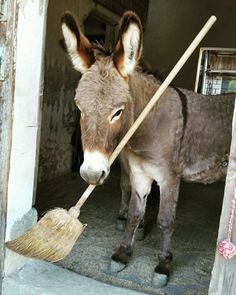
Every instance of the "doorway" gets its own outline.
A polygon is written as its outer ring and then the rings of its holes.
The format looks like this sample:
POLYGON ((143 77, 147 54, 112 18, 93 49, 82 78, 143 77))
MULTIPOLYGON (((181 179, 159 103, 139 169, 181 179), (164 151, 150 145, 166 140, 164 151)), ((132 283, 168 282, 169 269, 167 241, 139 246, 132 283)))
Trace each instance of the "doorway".
MULTIPOLYGON (((29 95, 27 86, 23 96, 14 96, 24 102, 24 108, 17 109, 15 105, 15 120, 19 115, 13 134, 13 141, 18 147, 20 142, 14 142, 16 138, 20 139, 22 134, 17 128, 22 122, 22 110, 28 109, 29 113, 35 115, 32 120, 25 122, 23 131, 32 130, 32 142, 24 142, 26 150, 15 150, 16 154, 12 154, 12 165, 16 167, 16 176, 11 170, 10 180, 21 180, 8 188, 23 186, 24 190, 20 192, 16 190, 8 192, 10 197, 8 206, 9 214, 7 237, 11 239, 16 232, 12 231, 16 221, 22 218, 32 207, 32 200, 36 186, 36 178, 39 182, 37 194, 43 197, 36 197, 36 205, 40 214, 57 205, 66 208, 74 204, 80 193, 86 185, 79 181, 79 175, 74 178, 71 174, 72 152, 71 139, 76 122, 76 109, 73 102, 74 92, 80 75, 71 69, 70 63, 57 45, 57 41, 60 37, 60 15, 70 7, 77 11, 77 3, 79 10, 78 18, 82 20, 82 29, 85 23, 94 26, 95 21, 101 20, 101 15, 109 14, 109 19, 114 19, 117 24, 120 16, 96 4, 100 1, 87 1, 86 6, 84 1, 65 1, 64 6, 52 0, 49 3, 48 19, 50 24, 47 29, 47 37, 56 47, 46 46, 45 67, 45 79, 41 77, 45 22, 47 1, 35 1, 34 3, 22 1, 22 14, 20 19, 26 16, 29 11, 34 11, 33 17, 38 16, 37 29, 39 39, 36 48, 31 48, 32 52, 37 52, 40 56, 35 56, 30 64, 34 65, 33 72, 29 71, 24 78, 29 87, 29 81, 36 80, 36 84, 31 84, 30 88, 36 90, 29 95), (37 176, 39 141, 39 132, 41 127, 41 149, 39 158, 39 172, 37 176), (41 118, 41 105, 42 93, 44 96, 42 122, 42 127, 40 126, 41 118), (31 160, 22 157, 28 149, 34 154, 28 154, 31 160), (90 15, 95 6, 100 13, 94 18, 94 12, 90 15), (41 84, 44 79, 45 87, 43 94, 41 84), (22 173, 21 167, 26 167, 26 172, 22 173), (20 196, 15 204, 15 196, 20 196), (48 201, 43 206, 43 198, 48 201), (18 155, 22 162, 17 162, 18 155), (53 18, 54 13, 59 17, 53 18), (24 101, 25 97, 29 99, 24 101)), ((98 200, 100 194, 100 207, 103 203, 103 197, 111 195, 114 190, 118 191, 118 170, 114 170, 114 174, 110 177, 110 182, 106 192, 98 190, 98 200)), ((105 225, 102 220, 104 210, 96 213, 101 223, 101 228, 106 228, 106 233, 112 232, 115 222, 114 215, 110 215, 110 220, 105 225)), ((104 33, 108 33, 103 24, 99 25, 99 32, 94 33, 90 31, 92 36, 97 34, 105 40, 104 33)), ((213 196, 215 188, 222 196, 222 187, 216 185, 209 188, 213 196)), ((99 251, 99 244, 95 243, 90 252, 94 251, 94 258, 99 251)), ((28 42, 23 38, 27 31, 21 30, 22 38, 18 39, 20 46, 21 39, 25 46, 28 42)), ((105 247, 106 255, 105 260, 109 257, 114 247, 105 247)), ((119 195, 114 202, 111 212, 116 213, 119 195)), ((25 27, 31 28, 32 19, 26 17, 25 27)), ((35 28, 29 32, 33 41, 35 36, 35 28)), ((31 56, 30 52, 22 51, 22 56, 31 56)), ((85 221, 90 222, 90 216, 83 215, 85 221)), ((183 202, 182 209, 183 215, 187 209, 183 202)), ((76 260, 71 259, 71 263, 76 269, 76 260)), ((91 220, 91 226, 96 225, 96 220, 91 220)), ((91 202, 85 210, 90 207, 93 212, 91 202)), ((220 199, 216 210, 220 209, 220 199)), ((149 208, 157 206, 151 203, 149 208)), ((104 240, 100 240, 100 249, 104 240)), ((19 68, 24 73, 23 65, 19 68)), ((208 210, 205 217, 209 219, 208 210)), ((203 191, 200 186, 198 192, 203 191)), ((97 233, 92 231, 91 236, 97 233)), ((114 24, 114 32, 116 29, 116 24, 114 24)), ((183 190, 188 191, 187 186, 183 190)), ((120 234, 116 232, 118 239, 120 234)), ((203 269, 199 269, 200 274, 203 269)))

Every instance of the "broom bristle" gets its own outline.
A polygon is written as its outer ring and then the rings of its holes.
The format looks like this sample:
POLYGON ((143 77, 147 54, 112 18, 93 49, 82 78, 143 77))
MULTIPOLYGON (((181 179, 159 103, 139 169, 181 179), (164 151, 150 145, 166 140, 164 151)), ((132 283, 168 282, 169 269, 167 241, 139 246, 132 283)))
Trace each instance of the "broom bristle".
POLYGON ((83 225, 80 221, 69 214, 68 211, 60 208, 52 210, 45 214, 33 228, 29 230, 19 237, 13 240, 6 243, 6 246, 10 249, 22 255, 34 258, 46 260, 52 262, 58 261, 62 259, 69 254, 79 236, 81 235, 86 225, 83 225))

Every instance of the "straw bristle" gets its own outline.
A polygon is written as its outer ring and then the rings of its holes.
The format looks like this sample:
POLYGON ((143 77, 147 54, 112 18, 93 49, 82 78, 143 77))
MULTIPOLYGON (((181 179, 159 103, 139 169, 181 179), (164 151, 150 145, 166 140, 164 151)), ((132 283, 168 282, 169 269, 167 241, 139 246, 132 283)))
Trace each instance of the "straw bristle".
POLYGON ((76 241, 83 231, 86 226, 81 223, 78 219, 70 215, 67 210, 59 208, 50 211, 43 216, 40 220, 33 228, 29 230, 19 237, 12 241, 7 242, 6 245, 8 248, 22 255, 34 258, 48 260, 46 261, 54 262, 58 261, 62 259, 69 254, 76 241))

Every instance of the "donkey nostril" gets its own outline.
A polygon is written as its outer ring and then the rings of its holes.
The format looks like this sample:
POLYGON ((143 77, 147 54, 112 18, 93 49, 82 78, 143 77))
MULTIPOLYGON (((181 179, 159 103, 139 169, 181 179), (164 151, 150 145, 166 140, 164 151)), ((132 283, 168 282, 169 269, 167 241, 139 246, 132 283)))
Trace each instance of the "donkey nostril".
POLYGON ((99 181, 98 179, 98 184, 102 184, 105 179, 107 174, 105 170, 102 170, 100 176, 99 181))

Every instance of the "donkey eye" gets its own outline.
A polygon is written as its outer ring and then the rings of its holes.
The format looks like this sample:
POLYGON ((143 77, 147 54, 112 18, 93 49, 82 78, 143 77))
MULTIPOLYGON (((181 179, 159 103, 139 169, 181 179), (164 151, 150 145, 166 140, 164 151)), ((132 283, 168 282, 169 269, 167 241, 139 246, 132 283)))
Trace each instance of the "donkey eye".
POLYGON ((121 116, 123 109, 120 109, 118 110, 113 114, 111 118, 111 122, 113 122, 119 118, 121 116))
POLYGON ((119 110, 114 114, 112 118, 114 118, 120 116, 123 110, 121 109, 119 110))

